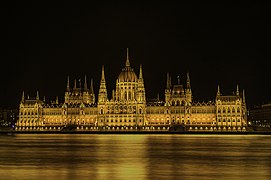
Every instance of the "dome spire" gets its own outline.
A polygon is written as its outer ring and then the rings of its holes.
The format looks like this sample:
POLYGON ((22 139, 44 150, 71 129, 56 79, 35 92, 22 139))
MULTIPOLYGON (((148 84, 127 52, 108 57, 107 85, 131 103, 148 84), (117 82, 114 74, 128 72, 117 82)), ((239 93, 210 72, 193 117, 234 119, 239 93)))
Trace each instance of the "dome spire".
POLYGON ((127 48, 126 62, 126 67, 130 67, 129 56, 129 49, 127 48))

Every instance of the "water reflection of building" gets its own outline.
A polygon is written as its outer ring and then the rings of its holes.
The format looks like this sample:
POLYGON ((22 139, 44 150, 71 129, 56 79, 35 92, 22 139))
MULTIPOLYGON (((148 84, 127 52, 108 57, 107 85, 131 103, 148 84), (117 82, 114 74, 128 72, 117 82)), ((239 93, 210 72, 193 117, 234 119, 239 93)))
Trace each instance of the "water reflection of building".
POLYGON ((269 104, 264 104, 257 106, 254 107, 249 110, 249 121, 252 126, 259 129, 262 128, 269 128, 271 131, 271 103, 267 103, 269 104))
POLYGON ((108 97, 104 67, 102 67, 100 85, 97 102, 95 99, 92 80, 89 88, 86 77, 84 81, 83 87, 74 80, 74 85, 71 89, 69 77, 68 76, 64 103, 59 103, 57 98, 55 102, 47 103, 39 98, 38 91, 35 98, 25 98, 23 92, 20 108, 19 119, 16 130, 66 130, 70 129, 83 130, 140 130, 156 130, 167 131, 172 127, 182 127, 189 131, 239 131, 246 130, 247 122, 247 114, 244 91, 240 93, 237 85, 235 95, 222 95, 218 86, 218 88, 215 101, 210 101, 201 103, 193 101, 192 91, 189 74, 186 75, 186 84, 181 84, 178 76, 178 84, 172 84, 171 77, 168 72, 167 76, 165 94, 165 101, 160 101, 158 97, 157 101, 147 102, 146 100, 142 65, 140 65, 139 75, 136 74, 130 64, 128 51, 125 65, 118 77, 116 81, 116 88, 112 90, 112 98, 108 97))

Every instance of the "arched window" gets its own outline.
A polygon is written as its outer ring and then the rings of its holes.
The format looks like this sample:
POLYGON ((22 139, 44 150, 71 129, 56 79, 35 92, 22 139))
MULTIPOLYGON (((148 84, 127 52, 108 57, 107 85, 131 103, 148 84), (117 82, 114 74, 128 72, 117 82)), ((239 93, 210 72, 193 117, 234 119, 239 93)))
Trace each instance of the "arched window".
POLYGON ((240 108, 238 106, 237 111, 237 113, 240 113, 240 108))
POLYGON ((235 113, 235 108, 233 106, 232 111, 232 113, 235 113))
POLYGON ((172 101, 172 106, 175 106, 175 101, 172 101))
POLYGON ((131 100, 132 99, 131 95, 132 96, 131 92, 129 90, 128 95, 128 100, 131 100))
POLYGON ((230 108, 228 106, 227 113, 230 113, 230 108))
POLYGON ((101 108, 100 113, 103 114, 103 109, 102 110, 101 108))
POLYGON ((223 111, 223 113, 226 113, 226 108, 224 106, 223 111))
POLYGON ((180 101, 178 100, 176 105, 179 106, 180 106, 180 101))
POLYGON ((124 94, 124 99, 127 100, 128 99, 126 90, 124 94))

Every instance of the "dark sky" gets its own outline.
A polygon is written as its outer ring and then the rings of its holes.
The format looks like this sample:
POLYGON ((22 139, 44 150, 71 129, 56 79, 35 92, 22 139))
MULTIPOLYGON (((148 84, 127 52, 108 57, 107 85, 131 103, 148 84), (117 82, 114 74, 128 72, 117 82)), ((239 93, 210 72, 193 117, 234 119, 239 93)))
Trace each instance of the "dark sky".
POLYGON ((193 96, 195 101, 203 101, 214 100, 218 83, 222 94, 232 94, 238 83, 240 90, 245 89, 248 106, 271 101, 270 65, 267 63, 270 58, 270 20, 266 14, 269 10, 266 5, 254 3, 238 4, 233 3, 225 4, 179 3, 175 1, 124 1, 100 2, 54 1, 41 1, 35 2, 14 1, 1 5, 1 70, 0 106, 5 107, 18 107, 22 92, 35 97, 37 89, 41 97, 45 96, 48 101, 58 96, 61 101, 63 100, 67 77, 69 74, 71 80, 82 78, 86 75, 94 79, 94 88, 97 96, 102 65, 104 65, 107 84, 107 88, 110 93, 115 86, 115 82, 125 63, 126 48, 129 47, 131 65, 138 74, 140 64, 142 64, 147 98, 155 98, 158 92, 163 97, 167 72, 171 73, 173 82, 176 82, 176 76, 180 74, 182 83, 188 70, 190 74, 193 96))

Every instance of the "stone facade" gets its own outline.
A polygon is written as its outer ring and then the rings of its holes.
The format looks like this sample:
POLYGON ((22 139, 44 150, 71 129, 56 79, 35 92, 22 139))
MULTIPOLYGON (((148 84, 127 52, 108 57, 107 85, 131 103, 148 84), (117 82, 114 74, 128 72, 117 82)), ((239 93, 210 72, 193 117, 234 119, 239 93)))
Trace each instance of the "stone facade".
POLYGON ((85 131, 110 130, 119 131, 123 130, 162 131, 176 130, 187 131, 246 131, 247 123, 247 112, 244 91, 240 93, 237 85, 234 95, 225 96, 220 93, 220 89, 218 88, 215 100, 201 103, 193 101, 192 91, 191 87, 189 74, 186 75, 186 85, 181 85, 179 77, 177 84, 171 85, 171 75, 167 74, 165 94, 165 100, 161 101, 158 97, 156 100, 148 102, 146 100, 144 83, 142 66, 140 65, 139 75, 136 74, 130 64, 128 49, 125 66, 120 73, 116 82, 116 87, 112 92, 112 96, 109 100, 107 91, 104 67, 102 68, 99 92, 96 100, 91 79, 90 89, 87 84, 87 79, 85 76, 84 87, 78 86, 76 80, 74 82, 74 87, 70 88, 70 81, 68 77, 64 103, 59 103, 57 99, 55 102, 50 103, 40 100, 38 92, 35 98, 25 98, 23 93, 20 105, 19 115, 19 119, 16 125, 16 130, 20 131, 25 130, 53 130, 57 131, 62 130, 78 130, 85 131))

